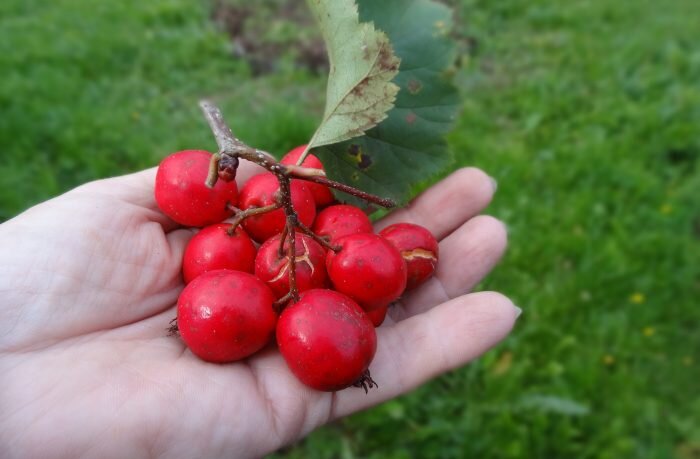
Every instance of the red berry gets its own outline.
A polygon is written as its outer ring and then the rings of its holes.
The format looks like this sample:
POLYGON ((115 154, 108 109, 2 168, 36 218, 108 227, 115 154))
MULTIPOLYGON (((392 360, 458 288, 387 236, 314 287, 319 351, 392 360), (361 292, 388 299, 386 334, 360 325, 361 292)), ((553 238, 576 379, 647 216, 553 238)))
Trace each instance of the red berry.
POLYGON ((315 389, 325 391, 335 391, 348 387, 362 378, 373 358, 376 351, 376 333, 372 324, 360 307, 348 297, 335 291, 320 289, 313 289, 302 294, 299 301, 285 309, 280 317, 276 334, 280 351, 291 370, 300 381, 315 389))
POLYGON ((368 233, 360 233, 339 238, 335 243, 342 248, 337 252, 329 251, 326 261, 328 274, 336 290, 347 295, 358 303, 367 311, 379 308, 387 305, 398 298, 404 290, 406 285, 406 264, 398 251, 386 240, 374 234, 368 233))
POLYGON ((360 233, 372 233, 373 229, 372 224, 368 216, 360 208, 350 205, 333 205, 319 212, 314 222, 313 231, 320 236, 325 236, 329 238, 330 242, 334 244, 337 239, 348 235, 360 233))
MULTIPOLYGON (((289 244, 289 239, 285 241, 284 253, 280 256, 279 250, 281 234, 267 240, 260 248, 255 261, 255 275, 267 284, 279 299, 288 293, 290 288, 289 281, 289 260, 286 255, 289 244)), ((321 245, 308 236, 296 233, 295 242, 296 264, 295 269, 297 287, 300 292, 314 288, 325 287, 327 278, 325 263, 325 250, 321 245)))
MULTIPOLYGON (((244 210, 253 207, 264 207, 275 203, 277 194, 279 190, 279 183, 276 177, 271 173, 263 173, 254 176, 243 186, 240 196, 240 208, 244 210)), ((283 209, 278 209, 271 212, 247 218, 243 221, 244 228, 253 239, 261 243, 266 240, 281 232, 285 225, 286 221, 283 209)), ((291 186, 292 203, 300 221, 310 227, 313 223, 316 213, 314 199, 305 182, 293 179, 291 186)))
MULTIPOLYGON (((315 183, 307 183, 308 186, 314 197, 317 206, 322 207, 331 204, 335 199, 331 191, 327 186, 315 183)), ((280 161, 281 164, 291 165, 295 165, 306 147, 306 145, 301 145, 288 152, 280 161)), ((301 165, 308 168, 325 170, 321 161, 314 154, 308 154, 301 165)))
POLYGON ((383 229, 379 234, 397 248, 406 262, 407 266, 407 290, 416 287, 428 279, 434 273, 438 261, 439 251, 438 242, 429 230, 421 226, 407 223, 398 223, 383 229))
POLYGON ((177 309, 177 324, 181 337, 190 350, 201 359, 211 362, 219 363, 230 362, 242 359, 258 351, 268 343, 273 334, 277 318, 272 305, 275 298, 267 285, 251 274, 223 269, 202 274, 185 287, 178 300, 177 309))
POLYGON ((207 226, 200 231, 188 242, 183 258, 183 273, 185 282, 188 283, 205 272, 221 269, 227 269, 252 273, 254 269, 254 265, 256 254, 256 249, 252 241, 242 228, 238 227, 233 235, 229 235, 228 231, 231 225, 223 223, 207 226))
POLYGON ((368 317, 375 327, 379 327, 384 321, 386 317, 388 311, 389 305, 387 305, 371 311, 366 312, 368 317))
POLYGON ((158 167, 155 184, 155 199, 160 209, 169 217, 181 225, 200 227, 219 222, 229 217, 232 213, 227 204, 236 205, 238 194, 237 186, 234 181, 230 182, 218 181, 214 187, 210 189, 205 184, 208 173, 211 156, 209 152, 198 150, 185 150, 170 155, 163 160, 158 167))

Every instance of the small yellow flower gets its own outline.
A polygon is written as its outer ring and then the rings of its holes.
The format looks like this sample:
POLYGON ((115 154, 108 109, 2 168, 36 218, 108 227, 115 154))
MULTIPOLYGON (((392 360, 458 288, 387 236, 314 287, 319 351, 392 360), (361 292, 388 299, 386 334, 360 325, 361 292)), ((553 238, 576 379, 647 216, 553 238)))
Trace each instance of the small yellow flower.
POLYGON ((650 326, 648 326, 643 328, 642 332, 644 336, 649 337, 653 336, 656 332, 655 328, 650 326))
POLYGON ((495 363, 493 367, 492 371, 494 375, 499 376, 504 374, 508 372, 511 367, 513 360, 513 353, 509 351, 505 351, 499 358, 495 363))
POLYGON ((644 303, 646 298, 644 294, 639 292, 636 292, 629 296, 629 301, 634 304, 640 304, 644 303))
POLYGON ((666 215, 670 214, 673 210, 673 208, 670 204, 666 203, 659 208, 660 213, 666 215))
POLYGON ((615 362, 615 357, 611 355, 607 354, 603 356, 602 361, 605 365, 610 366, 614 364, 615 362))
POLYGON ((685 356, 684 358, 683 356, 682 363, 686 366, 691 366, 694 362, 692 356, 685 356))

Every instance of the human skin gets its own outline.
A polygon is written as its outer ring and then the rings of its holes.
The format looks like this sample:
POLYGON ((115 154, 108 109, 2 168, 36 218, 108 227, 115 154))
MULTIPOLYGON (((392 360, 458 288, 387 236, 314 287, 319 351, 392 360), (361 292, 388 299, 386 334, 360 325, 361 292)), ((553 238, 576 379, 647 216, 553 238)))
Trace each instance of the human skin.
MULTIPOLYGON (((410 206, 392 213, 377 224, 377 230, 402 220, 426 226, 440 242, 441 259, 434 277, 401 299, 378 330, 378 350, 369 370, 380 386, 367 393, 355 387, 333 393, 319 392, 304 386, 291 373, 274 345, 239 363, 220 365, 199 361, 178 338, 167 336, 168 322, 175 317, 176 298, 182 289, 181 262, 183 251, 194 230, 181 228, 158 211, 153 195, 155 168, 134 174, 91 182, 41 204, 0 225, 0 450, 5 458, 146 457, 192 458, 261 456, 302 437, 323 424, 394 398, 449 370, 461 367, 501 341, 510 331, 520 311, 507 298, 495 292, 467 293, 493 268, 507 246, 504 224, 489 216, 477 216, 491 200, 495 186, 487 175, 476 169, 460 169, 416 198, 410 206)), ((238 175, 239 185, 259 169, 242 161, 238 175)))

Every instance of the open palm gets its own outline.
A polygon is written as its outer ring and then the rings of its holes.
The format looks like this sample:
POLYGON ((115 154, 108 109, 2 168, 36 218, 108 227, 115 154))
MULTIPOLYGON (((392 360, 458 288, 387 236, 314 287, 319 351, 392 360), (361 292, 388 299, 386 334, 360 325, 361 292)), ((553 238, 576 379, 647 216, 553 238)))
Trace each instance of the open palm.
MULTIPOLYGON (((379 386, 368 393, 354 387, 332 394, 311 390, 296 380, 273 345, 245 361, 220 366, 197 360, 177 338, 167 336, 166 329, 175 312, 176 299, 183 286, 180 274, 182 253, 194 231, 180 228, 157 210, 153 197, 154 170, 90 183, 33 208, 0 226, 0 451, 12 457, 257 457, 291 442, 326 422, 397 396, 439 374, 468 362, 499 342, 510 330, 519 312, 506 297, 493 292, 466 293, 495 265, 506 245, 505 227, 492 217, 476 216, 489 202, 495 187, 486 175, 475 169, 461 169, 420 196, 406 209, 398 210, 379 223, 379 228, 400 220, 428 227, 440 240, 441 260, 435 278, 402 299, 378 333, 378 351, 370 369, 379 386)), ((249 176, 255 169, 241 165, 240 177, 249 176)))

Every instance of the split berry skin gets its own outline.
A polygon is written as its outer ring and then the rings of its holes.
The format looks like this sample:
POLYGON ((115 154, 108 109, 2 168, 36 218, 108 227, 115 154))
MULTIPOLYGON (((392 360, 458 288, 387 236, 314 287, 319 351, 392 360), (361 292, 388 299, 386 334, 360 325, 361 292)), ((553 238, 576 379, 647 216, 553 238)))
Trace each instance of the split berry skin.
POLYGON ((406 262, 407 268, 407 290, 413 289, 420 285, 433 275, 439 258, 439 246, 437 241, 430 231, 421 226, 408 223, 397 223, 389 226, 380 231, 379 235, 384 238, 397 248, 406 262))
POLYGON ((303 383, 312 388, 322 391, 337 391, 352 385, 360 380, 367 370, 376 352, 377 339, 374 327, 368 317, 358 305, 345 295, 331 290, 321 289, 314 289, 303 293, 299 301, 287 307, 280 316, 276 334, 280 351, 292 373, 303 383))
POLYGON ((250 238, 241 227, 237 227, 233 235, 228 235, 231 224, 222 223, 208 226, 199 231, 188 243, 183 258, 183 277, 187 284, 203 273, 219 269, 227 269, 253 273, 256 254, 255 246, 250 238))
MULTIPOLYGON (((334 202, 335 200, 332 192, 327 186, 315 183, 308 183, 307 185, 312 193, 317 206, 320 207, 324 207, 334 202)), ((306 145, 301 145, 288 152, 280 161, 281 164, 290 165, 296 165, 299 158, 306 148, 306 145)), ((314 154, 308 154, 300 166, 313 169, 319 169, 325 171, 323 164, 314 154)))
POLYGON ((342 205, 333 205, 324 209, 317 215, 312 229, 317 235, 328 238, 330 243, 333 244, 340 238, 348 235, 360 233, 373 233, 373 227, 369 217, 360 209, 356 206, 340 204, 342 205))
MULTIPOLYGON (((255 262, 255 275, 269 286, 278 298, 285 296, 290 291, 289 276, 290 261, 287 255, 289 247, 289 239, 285 243, 284 252, 280 255, 279 251, 281 234, 269 239, 260 247, 255 262)), ((305 235, 296 233, 295 238, 295 270, 297 287, 299 292, 312 289, 325 287, 327 282, 325 263, 326 252, 322 246, 311 238, 305 235)))
POLYGON ((223 363, 237 361, 255 353, 269 342, 274 333, 277 318, 272 305, 275 298, 267 285, 251 274, 229 270, 217 270, 202 274, 185 287, 177 302, 177 326, 182 339, 190 350, 202 360, 215 363, 223 363))
POLYGON ((211 189, 205 185, 211 157, 211 153, 200 150, 184 150, 167 156, 160 164, 157 171, 155 185, 155 199, 162 212, 176 222, 185 226, 201 227, 220 222, 233 214, 228 205, 236 205, 238 196, 238 189, 235 181, 228 182, 220 181, 211 189))
MULTIPOLYGON (((265 207, 276 203, 276 196, 279 191, 279 181, 272 173, 263 173, 254 176, 245 184, 241 190, 239 202, 240 208, 244 210, 255 207, 265 207)), ((286 224, 286 217, 283 209, 278 209, 259 215, 248 217, 243 222, 243 226, 249 236, 257 242, 261 243, 281 232, 286 224)), ((300 222, 310 227, 313 223, 316 213, 315 201, 305 182, 298 180, 291 180, 291 198, 293 207, 297 214, 300 222)))
POLYGON ((337 252, 329 251, 326 260, 327 271, 335 290, 349 296, 367 311, 373 310, 385 306, 399 298, 406 286, 406 263, 396 248, 380 236, 369 233, 360 233, 339 238, 336 243, 341 249, 337 252))

